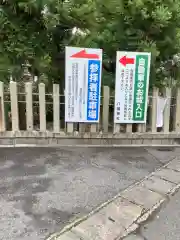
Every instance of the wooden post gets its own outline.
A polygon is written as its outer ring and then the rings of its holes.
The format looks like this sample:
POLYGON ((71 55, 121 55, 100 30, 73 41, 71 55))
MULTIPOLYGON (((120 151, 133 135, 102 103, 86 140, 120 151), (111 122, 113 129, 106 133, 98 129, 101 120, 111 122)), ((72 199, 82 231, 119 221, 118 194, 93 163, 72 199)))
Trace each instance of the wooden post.
POLYGON ((68 122, 67 125, 67 132, 69 133, 73 133, 74 129, 73 123, 68 122))
POLYGON ((40 83, 39 86, 39 106, 40 112, 39 110, 40 116, 40 131, 46 131, 46 113, 45 98, 45 85, 44 83, 40 83))
POLYGON ((97 129, 97 124, 95 123, 93 124, 91 124, 90 132, 92 133, 96 133, 97 129))
POLYGON ((109 120, 109 104, 110 94, 110 90, 108 86, 104 86, 103 91, 103 128, 104 132, 108 133, 106 132, 108 132, 109 120))
POLYGON ((0 131, 5 131, 6 129, 5 118, 4 103, 4 86, 3 82, 0 82, 0 110, 1 120, 1 124, 0 131))
POLYGON ((79 123, 79 132, 81 133, 85 133, 86 125, 85 123, 79 123))
POLYGON ((171 90, 170 88, 166 88, 165 91, 165 95, 167 99, 167 101, 164 111, 164 124, 163 131, 166 133, 170 132, 169 131, 170 116, 170 112, 171 96, 171 90))
POLYGON ((120 124, 114 124, 114 131, 113 129, 114 134, 117 133, 121 132, 120 131, 120 124))
POLYGON ((176 102, 176 108, 175 123, 175 131, 178 133, 180 130, 180 88, 177 89, 176 102))
POLYGON ((59 85, 57 84, 53 84, 53 128, 54 132, 59 132, 60 130, 60 108, 59 93, 59 85))
POLYGON ((145 132, 146 132, 146 124, 138 124, 138 132, 142 133, 145 132))
POLYGON ((32 101, 32 83, 27 83, 25 84, 26 98, 26 122, 27 130, 31 130, 29 131, 33 130, 33 116, 32 101))
POLYGON ((126 132, 128 133, 132 133, 132 124, 126 124, 126 132))
POLYGON ((157 88, 153 88, 153 92, 152 107, 152 113, 151 118, 152 128, 152 132, 155 132, 153 133, 157 132, 156 124, 157 118, 157 102, 158 94, 159 90, 157 88))
POLYGON ((19 119, 18 106, 18 102, 17 87, 17 83, 12 81, 11 83, 10 81, 10 92, 11 108, 12 124, 12 131, 18 131, 19 129, 19 119))

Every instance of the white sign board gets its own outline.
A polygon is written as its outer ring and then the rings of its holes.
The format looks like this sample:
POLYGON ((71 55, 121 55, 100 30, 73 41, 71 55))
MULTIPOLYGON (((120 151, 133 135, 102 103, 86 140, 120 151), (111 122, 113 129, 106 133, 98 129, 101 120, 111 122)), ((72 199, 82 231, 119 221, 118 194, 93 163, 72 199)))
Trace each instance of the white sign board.
POLYGON ((94 49, 71 47, 66 47, 66 67, 65 72, 66 70, 65 83, 65 122, 98 122, 99 120, 100 103, 101 83, 102 59, 102 49, 94 49))
POLYGON ((115 95, 114 118, 114 123, 145 123, 147 114, 148 93, 149 83, 150 67, 151 55, 150 53, 138 52, 117 52, 116 67, 116 72, 115 95))

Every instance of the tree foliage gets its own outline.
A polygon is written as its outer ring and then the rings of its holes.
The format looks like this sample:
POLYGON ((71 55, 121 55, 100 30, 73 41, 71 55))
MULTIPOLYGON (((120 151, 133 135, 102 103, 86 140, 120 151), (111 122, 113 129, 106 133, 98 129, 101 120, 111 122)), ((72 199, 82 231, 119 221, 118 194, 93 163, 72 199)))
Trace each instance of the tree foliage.
POLYGON ((115 73, 115 53, 117 50, 138 51, 146 51, 152 53, 151 83, 161 85, 167 78, 158 70, 162 65, 166 65, 165 61, 171 62, 171 69, 177 66, 177 61, 173 62, 174 55, 180 52, 180 0, 159 0, 155 1, 151 0, 123 0, 103 1, 97 0, 98 22, 98 31, 95 27, 93 35, 91 32, 87 38, 87 45, 97 46, 103 48, 104 52, 104 58, 108 61, 107 70, 108 72, 115 73), (108 70, 109 65, 109 71, 108 70))
POLYGON ((58 76, 61 75, 60 69, 58 65, 64 57, 64 46, 74 42, 74 37, 72 34, 73 27, 81 26, 81 29, 86 29, 88 25, 93 25, 93 5, 91 5, 90 1, 76 0, 68 2, 64 1, 54 0, 45 1, 41 0, 31 0, 27 1, 23 0, 6 0, 1 1, 0 10, 0 73, 3 78, 12 73, 14 76, 18 76, 22 69, 22 64, 28 60, 32 67, 31 71, 38 75, 41 73, 47 74, 53 80, 57 80, 58 76))
POLYGON ((68 45, 72 45, 84 47, 95 47, 102 48, 104 52, 103 73, 103 79, 105 83, 113 86, 114 75, 115 71, 115 55, 117 50, 138 51, 147 51, 152 53, 151 83, 158 85, 167 84, 172 74, 176 80, 179 76, 179 64, 180 40, 180 0, 159 0, 155 1, 151 0, 115 0, 111 1, 105 0, 43 0, 1 0, 0 11, 0 73, 1 77, 9 76, 10 72, 15 76, 21 72, 23 63, 28 60, 32 67, 31 71, 38 76, 42 73, 47 75, 49 79, 56 81, 62 80, 64 74, 63 70, 64 56, 64 46, 68 45), (72 30, 75 28, 82 30, 73 35, 72 30))

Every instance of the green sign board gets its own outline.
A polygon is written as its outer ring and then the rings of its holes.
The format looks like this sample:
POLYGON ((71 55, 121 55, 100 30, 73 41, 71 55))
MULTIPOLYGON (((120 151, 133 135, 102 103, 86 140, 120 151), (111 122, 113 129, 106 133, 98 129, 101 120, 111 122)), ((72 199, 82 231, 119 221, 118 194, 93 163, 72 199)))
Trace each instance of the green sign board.
POLYGON ((151 53, 123 52, 117 52, 116 67, 116 77, 115 96, 115 100, 114 123, 145 123, 146 121, 147 110, 148 94, 150 67, 151 53))

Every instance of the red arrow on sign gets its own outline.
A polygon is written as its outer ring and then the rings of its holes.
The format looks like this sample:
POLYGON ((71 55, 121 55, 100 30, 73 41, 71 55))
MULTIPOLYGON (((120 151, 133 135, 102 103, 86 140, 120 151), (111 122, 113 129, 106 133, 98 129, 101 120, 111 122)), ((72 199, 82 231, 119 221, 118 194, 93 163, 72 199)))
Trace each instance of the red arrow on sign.
POLYGON ((123 65, 126 66, 128 64, 134 64, 135 61, 134 58, 127 58, 126 56, 122 56, 124 57, 120 58, 119 62, 123 65))
POLYGON ((99 55, 95 54, 90 54, 85 51, 87 50, 83 50, 79 52, 72 55, 71 57, 73 58, 77 58, 92 59, 99 59, 99 55))

